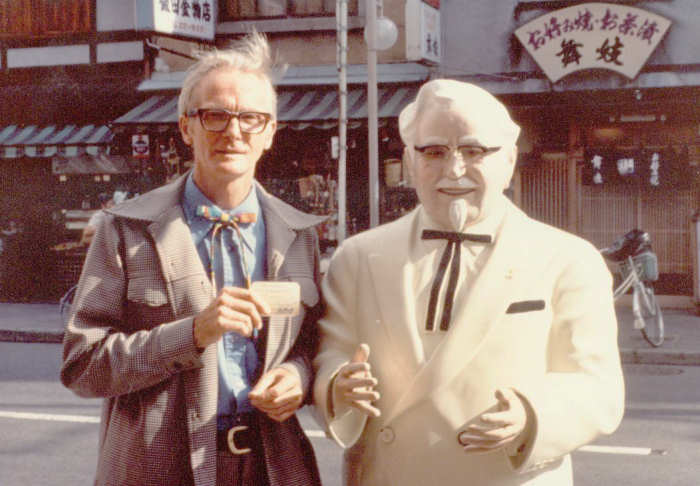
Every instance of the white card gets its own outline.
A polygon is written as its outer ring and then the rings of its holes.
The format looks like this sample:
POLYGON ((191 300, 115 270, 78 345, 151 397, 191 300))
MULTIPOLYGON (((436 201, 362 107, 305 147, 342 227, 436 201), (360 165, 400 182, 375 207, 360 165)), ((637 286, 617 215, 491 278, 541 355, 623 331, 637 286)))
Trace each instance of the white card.
POLYGON ((271 310, 270 315, 290 317, 298 315, 300 306, 300 287, 297 282, 263 281, 256 281, 252 283, 251 291, 267 303, 271 310))

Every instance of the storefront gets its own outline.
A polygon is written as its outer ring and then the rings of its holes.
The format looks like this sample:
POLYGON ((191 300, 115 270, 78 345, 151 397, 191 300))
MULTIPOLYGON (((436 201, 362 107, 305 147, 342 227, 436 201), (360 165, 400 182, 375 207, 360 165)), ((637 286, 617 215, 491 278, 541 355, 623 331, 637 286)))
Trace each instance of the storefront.
POLYGON ((81 231, 90 215, 99 206, 98 194, 111 191, 129 184, 133 172, 127 159, 109 153, 113 136, 109 128, 103 125, 27 126, 10 125, 0 128, 0 202, 2 250, 0 254, 0 299, 14 301, 30 301, 55 300, 77 280, 75 273, 79 271, 85 249, 78 247, 81 231), (77 260, 77 271, 74 267, 69 261, 77 260), (73 253, 81 253, 80 258, 73 258, 73 253), (72 276, 64 278, 64 274, 69 271, 72 276))
POLYGON ((660 278, 656 285, 658 294, 692 295, 693 253, 691 238, 691 217, 700 205, 700 104, 700 78, 696 21, 697 4, 691 0, 615 2, 513 0, 495 3, 477 0, 483 8, 488 2, 491 19, 479 18, 480 25, 503 24, 502 33, 479 31, 476 19, 451 4, 443 4, 441 16, 446 32, 467 31, 460 43, 446 43, 439 75, 479 84, 503 100, 522 127, 517 168, 511 191, 515 202, 531 216, 583 236, 599 248, 605 246, 635 227, 648 231, 659 260, 660 278))

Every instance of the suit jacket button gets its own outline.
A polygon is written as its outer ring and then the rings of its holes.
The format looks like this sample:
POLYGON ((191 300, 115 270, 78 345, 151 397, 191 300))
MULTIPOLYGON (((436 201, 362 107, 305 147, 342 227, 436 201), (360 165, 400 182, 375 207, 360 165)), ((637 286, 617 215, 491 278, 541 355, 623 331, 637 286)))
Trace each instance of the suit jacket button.
POLYGON ((385 443, 388 444, 393 442, 395 438, 395 434, 392 428, 388 427, 384 427, 380 429, 380 440, 385 443))

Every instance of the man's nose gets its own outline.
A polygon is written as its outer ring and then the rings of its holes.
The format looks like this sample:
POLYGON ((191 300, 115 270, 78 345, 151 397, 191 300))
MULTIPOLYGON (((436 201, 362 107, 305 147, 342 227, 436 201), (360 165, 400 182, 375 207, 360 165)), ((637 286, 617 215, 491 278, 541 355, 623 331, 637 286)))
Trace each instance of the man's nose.
POLYGON ((465 175, 466 169, 466 164, 464 160, 460 154, 456 151, 452 151, 448 157, 445 167, 445 174, 448 178, 457 179, 465 175))
POLYGON ((240 129, 240 124, 238 116, 232 116, 224 132, 224 134, 231 136, 235 138, 242 138, 242 132, 240 129))

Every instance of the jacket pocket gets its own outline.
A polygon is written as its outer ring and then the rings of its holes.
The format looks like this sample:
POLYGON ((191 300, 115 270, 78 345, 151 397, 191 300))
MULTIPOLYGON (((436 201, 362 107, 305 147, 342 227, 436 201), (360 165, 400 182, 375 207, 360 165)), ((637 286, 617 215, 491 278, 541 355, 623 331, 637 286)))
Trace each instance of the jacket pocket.
POLYGON ((173 313, 169 302, 164 284, 160 279, 148 276, 149 277, 135 277, 129 280, 127 286, 127 303, 125 311, 125 326, 132 331, 144 329, 149 329, 159 324, 173 320, 173 313))
POLYGON ((160 280, 150 277, 137 277, 129 280, 127 291, 127 299, 132 302, 145 305, 151 307, 159 307, 168 304, 167 293, 160 280))
POLYGON ((520 301, 511 303, 505 312, 508 314, 520 313, 527 312, 545 310, 545 300, 527 300, 525 301, 520 301))

